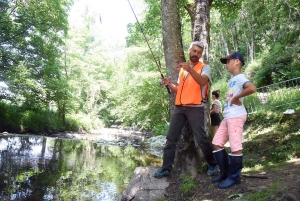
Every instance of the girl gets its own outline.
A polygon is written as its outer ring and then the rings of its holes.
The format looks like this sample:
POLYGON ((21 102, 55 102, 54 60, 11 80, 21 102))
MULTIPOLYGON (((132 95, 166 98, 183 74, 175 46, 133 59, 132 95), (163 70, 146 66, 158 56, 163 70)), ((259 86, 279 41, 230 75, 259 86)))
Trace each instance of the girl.
POLYGON ((221 113, 222 115, 222 105, 220 101, 218 100, 220 92, 220 90, 216 90, 212 92, 212 97, 213 101, 211 105, 210 114, 212 128, 213 132, 213 136, 214 136, 218 129, 221 121, 220 116, 221 113))

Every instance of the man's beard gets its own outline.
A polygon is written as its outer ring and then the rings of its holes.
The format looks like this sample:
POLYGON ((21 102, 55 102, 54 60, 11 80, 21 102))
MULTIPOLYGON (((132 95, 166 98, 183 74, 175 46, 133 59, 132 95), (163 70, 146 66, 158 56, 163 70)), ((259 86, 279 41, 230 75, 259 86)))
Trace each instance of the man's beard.
POLYGON ((195 63, 199 61, 199 58, 196 56, 191 56, 190 58, 190 62, 191 61, 195 63))

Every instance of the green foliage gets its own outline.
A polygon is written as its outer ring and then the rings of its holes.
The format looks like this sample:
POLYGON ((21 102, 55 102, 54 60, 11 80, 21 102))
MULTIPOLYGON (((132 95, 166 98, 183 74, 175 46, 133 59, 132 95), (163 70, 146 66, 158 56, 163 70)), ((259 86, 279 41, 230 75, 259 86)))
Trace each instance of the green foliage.
POLYGON ((143 32, 149 43, 151 43, 150 46, 155 50, 161 49, 161 47, 155 45, 151 42, 155 41, 155 44, 160 43, 161 43, 162 34, 161 32, 162 28, 161 11, 161 3, 160 1, 152 0, 145 0, 146 5, 149 5, 145 8, 145 12, 144 12, 142 17, 138 18, 138 22, 136 22, 133 24, 128 24, 128 30, 129 34, 126 38, 126 45, 127 47, 136 46, 140 46, 140 44, 142 44, 147 45, 144 37, 143 32))
POLYGON ((270 106, 268 105, 263 105, 262 101, 259 98, 257 93, 255 93, 250 95, 246 97, 245 96, 244 102, 245 103, 243 103, 245 107, 247 112, 250 113, 256 112, 262 109, 266 109, 265 108, 270 106))
MULTIPOLYGON (((248 158, 251 160, 245 159, 246 166, 250 167, 254 167, 259 164, 263 166, 270 166, 273 164, 279 164, 291 159, 300 157, 299 147, 300 140, 299 135, 299 127, 298 123, 299 115, 296 114, 292 115, 286 115, 282 114, 282 111, 266 110, 262 110, 258 112, 251 114, 247 120, 245 127, 247 128, 245 131, 245 139, 243 152, 247 155, 253 156, 248 158), (256 154, 261 159, 256 159, 257 163, 252 163, 251 158, 256 158, 256 154), (276 143, 276 146, 273 144, 276 143)), ((296 109, 296 113, 299 108, 296 109)))
POLYGON ((62 91, 57 97, 57 101, 58 109, 61 113, 65 112, 65 115, 73 116, 79 124, 80 129, 88 129, 100 128, 104 126, 110 126, 113 118, 110 111, 113 106, 113 100, 111 100, 111 77, 114 77, 113 72, 118 70, 114 65, 113 61, 116 54, 109 56, 106 48, 98 37, 98 26, 94 19, 94 13, 90 12, 87 8, 79 13, 77 13, 80 17, 75 18, 82 22, 75 21, 70 21, 70 29, 65 41, 65 52, 61 59, 62 59, 65 65, 62 74, 62 83, 57 86, 61 86, 64 82, 66 87, 62 91))
MULTIPOLYGON (((46 87, 44 81, 44 76, 55 77, 57 78, 57 72, 55 72, 55 67, 59 66, 59 62, 56 58, 60 56, 60 47, 62 44, 62 35, 67 32, 67 11, 72 2, 68 0, 60 1, 46 0, 37 2, 31 1, 19 3, 10 0, 5 7, 1 7, 1 19, 0 23, 1 27, 0 36, 1 40, 0 41, 1 53, 0 66, 2 70, 0 73, 1 77, 6 75, 6 71, 3 71, 17 66, 22 63, 27 70, 31 73, 28 78, 33 80, 37 86, 46 87), (52 65, 51 71, 45 70, 45 69, 52 65)), ((17 82, 11 84, 9 78, 5 77, 11 87, 12 91, 17 93, 20 89, 24 93, 33 91, 21 87, 17 82)), ((34 91, 38 97, 40 91, 34 91)))
POLYGON ((207 167, 208 169, 207 164, 203 164, 199 166, 196 166, 196 171, 199 173, 203 173, 207 172, 207 167))
POLYGON ((154 136, 158 136, 161 135, 166 136, 168 131, 169 125, 165 123, 161 123, 154 126, 154 136))
POLYGON ((197 186, 195 181, 196 180, 192 178, 191 175, 187 174, 188 175, 185 175, 181 178, 179 179, 181 179, 180 192, 184 193, 182 194, 186 194, 188 193, 194 188, 197 186))
POLYGON ((39 113, 27 110, 23 113, 22 122, 23 131, 26 131, 36 133, 41 131, 39 130, 41 127, 42 126, 47 126, 47 120, 45 119, 44 118, 45 113, 39 113))
POLYGON ((165 88, 162 89, 158 81, 160 77, 154 62, 148 49, 142 48, 135 48, 133 49, 128 49, 127 60, 129 66, 118 64, 116 64, 123 67, 116 73, 114 78, 113 93, 111 97, 114 100, 112 112, 115 118, 115 122, 128 126, 135 124, 140 128, 152 129, 157 125, 165 123, 169 118, 169 104, 167 96, 167 92, 165 88))
POLYGON ((0 131, 7 131, 18 132, 20 129, 20 116, 21 116, 20 112, 18 108, 11 105, 7 104, 2 101, 0 101, 0 131))
POLYGON ((220 94, 219 99, 222 104, 226 103, 225 102, 228 88, 227 83, 228 85, 227 81, 228 83, 227 77, 223 77, 222 79, 218 80, 217 81, 212 83, 210 92, 217 90, 220 90, 220 94))
POLYGON ((163 198, 155 198, 155 201, 168 201, 163 198))
POLYGON ((83 113, 79 113, 77 114, 73 114, 69 115, 72 120, 71 122, 70 122, 72 127, 76 128, 76 127, 80 129, 81 130, 91 130, 97 128, 101 128, 103 127, 103 123, 100 119, 95 116, 87 116, 87 115, 83 113))
POLYGON ((29 110, 25 107, 20 107, 11 104, 5 103, 2 100, 0 103, 0 131, 5 131, 19 133, 26 133, 30 132, 35 133, 40 133, 49 132, 47 133, 62 131, 66 130, 71 131, 77 131, 82 125, 80 121, 76 120, 72 117, 67 117, 64 126, 62 122, 58 117, 58 113, 52 111, 40 110, 37 109, 33 110, 29 110))
POLYGON ((229 2, 220 0, 221 1, 213 1, 211 13, 211 22, 210 39, 211 43, 210 52, 210 63, 213 70, 212 74, 214 79, 222 78, 226 71, 220 63, 219 58, 226 55, 230 52, 235 51, 239 51, 244 54, 246 62, 244 68, 251 80, 254 80, 255 85, 258 87, 297 77, 299 77, 299 50, 299 40, 300 26, 296 23, 300 18, 298 9, 299 3, 294 1, 287 3, 281 0, 271 1, 260 1, 256 0, 250 1, 229 2), (237 6, 236 12, 232 12, 231 6, 237 6), (252 47, 254 52, 254 56, 252 60, 250 55, 252 47), (252 40, 253 35, 255 38, 252 40))
POLYGON ((67 119, 64 126, 64 130, 69 131, 78 131, 81 126, 79 121, 77 120, 73 117, 67 117, 67 119))
POLYGON ((32 133, 42 133, 47 132, 47 133, 63 131, 67 130, 70 131, 76 131, 79 129, 79 125, 83 127, 83 123, 73 118, 66 118, 66 122, 64 126, 58 117, 58 114, 52 111, 46 111, 42 110, 38 111, 24 110, 25 111, 21 112, 22 117, 20 118, 21 124, 20 123, 21 131, 20 129, 21 132, 32 133))
POLYGON ((299 68, 300 62, 298 56, 300 53, 300 47, 299 43, 295 44, 285 48, 280 45, 280 51, 273 51, 266 55, 262 60, 261 66, 264 66, 253 73, 255 74, 254 78, 254 82, 258 87, 275 83, 295 78, 300 76, 300 72, 299 68))
MULTIPOLYGON (((268 105, 273 106, 279 106, 287 103, 288 102, 290 103, 299 101, 300 97, 298 86, 297 86, 293 88, 292 87, 290 88, 283 87, 279 89, 275 90, 269 91, 269 96, 266 101, 268 105)), ((279 85, 278 87, 280 87, 279 85)))
POLYGON ((255 75, 255 80, 254 82, 255 86, 259 87, 260 86, 270 85, 272 83, 272 79, 271 76, 272 72, 270 66, 268 65, 263 68, 259 68, 261 69, 257 71, 255 75))
MULTIPOLYGON (((250 78, 253 83, 257 86, 263 86, 266 84, 260 84, 256 82, 258 81, 254 81, 254 75, 256 76, 260 76, 260 77, 263 75, 258 75, 260 70, 262 69, 262 63, 261 59, 256 59, 256 60, 252 62, 248 65, 247 64, 247 68, 245 68, 244 73, 246 76, 246 77, 250 78)), ((261 79, 261 81, 267 83, 267 82, 263 80, 265 79, 261 79)), ((260 57, 263 57, 263 55, 260 55, 260 57)))
MULTIPOLYGON (((167 124, 170 118, 168 96, 165 89, 161 88, 158 83, 160 75, 145 40, 137 23, 128 24, 129 35, 126 39, 127 49, 120 54, 118 52, 126 47, 121 45, 117 47, 105 47, 102 42, 97 36, 98 31, 93 15, 87 9, 80 13, 80 23, 76 22, 68 24, 67 12, 74 1, 68 0, 46 0, 36 2, 32 1, 17 3, 13 1, 6 1, 1 3, 0 24, 0 78, 4 78, 16 96, 12 103, 27 111, 26 114, 18 113, 19 107, 12 107, 4 106, 3 128, 11 128, 20 129, 22 114, 28 129, 41 130, 42 123, 55 130, 64 129, 91 129, 114 124, 135 125, 141 128, 154 129, 155 135, 166 134, 167 124), (53 111, 56 115, 43 122, 38 118, 45 111, 53 111)), ((246 60, 246 64, 243 69, 248 77, 258 87, 293 78, 300 76, 299 68, 300 40, 299 13, 300 3, 296 0, 289 0, 288 4, 283 0, 265 1, 256 0, 248 1, 238 1, 212 0, 209 25, 210 29, 209 63, 212 68, 212 90, 221 89, 220 101, 224 103, 227 83, 230 75, 220 62, 220 58, 235 50, 242 52, 246 60)), ((147 0, 139 4, 145 9, 138 12, 138 18, 155 56, 162 68, 162 74, 166 74, 164 64, 164 55, 162 43, 161 2, 156 0, 147 0)), ((182 30, 183 46, 186 50, 191 40, 191 19, 184 7, 191 1, 182 0, 178 2, 182 30)), ((259 103, 257 96, 253 95, 246 98, 244 103, 248 111, 253 111, 253 103, 259 103)), ((267 100, 268 104, 281 104, 282 98, 275 99, 273 95, 267 100)), ((283 94, 295 100, 300 99, 295 94, 283 94)), ((255 104, 259 108, 264 108, 261 104, 255 104)))
POLYGON ((235 0, 228 2, 230 1, 222 0, 213 0, 212 3, 211 7, 217 10, 221 13, 223 18, 226 18, 230 20, 234 20, 237 17, 238 13, 239 12, 231 12, 233 11, 237 11, 241 9, 243 1, 235 0))
POLYGON ((18 63, 19 59, 23 59, 30 64, 34 64, 39 59, 44 56, 49 56, 50 51, 57 52, 55 45, 60 39, 56 33, 61 31, 65 32, 67 29, 67 14, 66 12, 71 1, 60 1, 46 0, 42 2, 33 2, 19 3, 11 1, 1 7, 1 38, 1 47, 8 47, 2 49, 2 53, 7 59, 2 60, 2 67, 8 65, 10 66, 18 63), (29 58, 30 55, 35 55, 35 58, 29 58), (55 47, 56 50, 52 49, 55 47))

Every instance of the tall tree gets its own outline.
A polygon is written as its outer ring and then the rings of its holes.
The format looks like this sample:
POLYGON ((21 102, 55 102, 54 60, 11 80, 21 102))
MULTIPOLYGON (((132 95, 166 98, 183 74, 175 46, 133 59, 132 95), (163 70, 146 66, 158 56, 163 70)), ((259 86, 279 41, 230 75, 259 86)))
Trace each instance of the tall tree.
POLYGON ((63 42, 62 37, 68 31, 67 14, 68 10, 73 0, 55 0, 35 1, 31 0, 27 1, 17 1, 1 1, 0 26, 1 26, 0 35, 0 77, 7 80, 11 90, 16 94, 20 95, 22 101, 30 108, 44 108, 48 106, 52 100, 52 92, 58 89, 55 83, 60 76, 60 63, 58 59, 60 55, 63 42))
POLYGON ((67 38, 66 39, 65 53, 62 59, 64 63, 63 77, 68 84, 68 89, 65 93, 70 97, 63 99, 59 105, 61 115, 68 113, 80 118, 85 117, 86 124, 85 126, 87 130, 100 125, 96 120, 102 119, 107 122, 106 116, 110 116, 108 114, 104 115, 106 109, 109 102, 106 94, 110 87, 109 81, 113 68, 109 65, 107 63, 108 58, 103 53, 107 50, 103 47, 101 39, 98 37, 99 31, 99 20, 96 20, 96 14, 90 11, 87 6, 83 11, 77 14, 76 18, 70 21, 70 30, 67 38), (64 111, 65 105, 67 106, 67 111, 64 111))
MULTIPOLYGON (((182 42, 181 32, 181 28, 178 4, 178 0, 161 0, 162 8, 162 23, 163 47, 164 51, 167 74, 168 78, 174 83, 176 83, 178 76, 178 64, 185 61, 184 52, 182 42)), ((170 96, 170 101, 171 111, 173 111, 175 96, 174 92, 170 96)))

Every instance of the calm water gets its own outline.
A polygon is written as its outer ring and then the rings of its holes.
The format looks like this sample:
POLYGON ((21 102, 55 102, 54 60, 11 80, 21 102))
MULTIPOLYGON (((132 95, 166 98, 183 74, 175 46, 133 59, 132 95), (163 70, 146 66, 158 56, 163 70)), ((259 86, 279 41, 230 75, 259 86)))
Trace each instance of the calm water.
POLYGON ((0 200, 22 200, 39 201, 43 200, 47 201, 54 200, 73 201, 85 200, 94 201, 92 200, 111 201, 120 200, 122 194, 130 180, 136 167, 141 166, 160 166, 161 159, 131 147, 123 149, 117 146, 105 146, 82 140, 71 140, 32 136, 0 136, 0 200))

